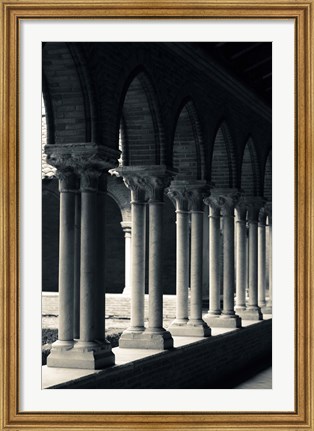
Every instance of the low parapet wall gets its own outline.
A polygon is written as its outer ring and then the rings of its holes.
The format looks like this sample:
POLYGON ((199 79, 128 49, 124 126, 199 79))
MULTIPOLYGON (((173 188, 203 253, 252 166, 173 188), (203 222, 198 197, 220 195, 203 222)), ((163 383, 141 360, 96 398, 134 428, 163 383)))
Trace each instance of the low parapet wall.
POLYGON ((258 371, 271 363, 272 341, 272 319, 258 322, 249 326, 223 334, 211 337, 168 351, 164 351, 149 357, 130 362, 121 366, 115 366, 78 379, 50 387, 69 389, 129 389, 133 388, 142 389, 174 389, 231 388, 245 379, 246 374, 258 371))

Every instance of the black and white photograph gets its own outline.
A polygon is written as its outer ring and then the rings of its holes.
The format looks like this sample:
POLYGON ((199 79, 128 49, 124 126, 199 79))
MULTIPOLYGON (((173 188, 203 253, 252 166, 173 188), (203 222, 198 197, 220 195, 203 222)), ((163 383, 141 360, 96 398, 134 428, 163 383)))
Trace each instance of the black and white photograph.
POLYGON ((42 42, 42 134, 42 389, 272 389, 272 296, 273 292, 272 251, 272 43, 258 41, 233 42, 42 42))

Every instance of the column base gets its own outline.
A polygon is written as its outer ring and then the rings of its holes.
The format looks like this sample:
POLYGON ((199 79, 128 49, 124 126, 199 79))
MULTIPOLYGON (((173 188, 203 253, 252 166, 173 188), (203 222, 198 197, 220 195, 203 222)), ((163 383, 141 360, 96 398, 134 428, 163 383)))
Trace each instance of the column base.
POLYGON ((119 347, 122 348, 142 349, 163 350, 173 349, 173 340, 171 334, 165 330, 158 332, 151 331, 147 329, 142 332, 133 332, 129 330, 124 331, 119 340, 119 347))
POLYGON ((266 305, 265 306, 261 308, 262 313, 265 314, 272 314, 272 306, 266 305))
POLYGON ((246 308, 246 310, 239 311, 238 313, 244 321, 245 320, 251 320, 256 321, 263 320, 263 315, 260 309, 261 308, 255 309, 246 308))
POLYGON ((50 367, 66 368, 89 369, 101 369, 115 364, 115 356, 112 351, 110 343, 105 341, 99 342, 82 342, 78 341, 72 349, 64 350, 59 349, 58 346, 52 348, 51 352, 47 359, 47 366, 50 367))
POLYGON ((203 318, 210 327, 221 328, 241 328, 242 324, 241 326, 242 321, 240 316, 236 315, 220 315, 216 317, 209 315, 208 315, 203 318))
POLYGON ((184 322, 176 321, 176 320, 172 322, 168 328, 168 331, 174 336, 197 337, 207 337, 211 335, 211 331, 206 322, 198 324, 196 324, 192 322, 190 323, 188 319, 184 322))
POLYGON ((210 328, 204 320, 198 320, 192 321, 194 320, 190 319, 187 324, 187 329, 188 327, 190 332, 191 331, 189 336, 203 337, 207 337, 211 336, 211 330, 210 328))

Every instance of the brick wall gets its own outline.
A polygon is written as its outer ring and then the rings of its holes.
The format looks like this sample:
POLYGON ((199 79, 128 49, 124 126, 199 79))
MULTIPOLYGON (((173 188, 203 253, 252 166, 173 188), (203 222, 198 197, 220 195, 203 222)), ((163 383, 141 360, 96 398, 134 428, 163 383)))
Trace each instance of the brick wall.
MULTIPOLYGON (((188 51, 185 43, 133 43, 52 43, 46 44, 43 53, 43 64, 46 83, 44 87, 45 100, 50 99, 55 127, 54 135, 58 142, 83 142, 89 139, 89 126, 92 130, 92 137, 97 143, 116 148, 119 144, 119 127, 123 110, 127 118, 125 143, 131 150, 132 163, 142 163, 147 164, 152 162, 172 164, 172 143, 177 125, 178 115, 182 102, 188 98, 192 101, 198 116, 205 149, 205 177, 209 179, 211 167, 210 160, 218 127, 224 120, 228 126, 237 150, 236 155, 236 169, 239 177, 241 157, 248 136, 252 136, 261 165, 264 166, 271 143, 271 134, 270 115, 260 115, 266 108, 253 98, 249 104, 241 88, 238 84, 238 94, 230 92, 227 85, 214 80, 211 74, 201 67, 197 67, 193 55, 198 55, 193 50, 188 51), (80 58, 79 68, 71 58, 80 58), (124 100, 126 109, 122 110, 124 100)), ((230 84, 237 85, 230 76, 230 84)))
POLYGON ((244 374, 250 369, 257 369, 263 365, 271 363, 272 337, 272 320, 266 320, 235 331, 209 338, 146 358, 131 362, 122 366, 118 366, 101 371, 94 375, 85 377, 75 381, 55 386, 57 388, 76 389, 80 388, 113 389, 130 389, 134 388, 143 389, 186 389, 225 388, 232 387, 236 383, 236 377, 244 374))

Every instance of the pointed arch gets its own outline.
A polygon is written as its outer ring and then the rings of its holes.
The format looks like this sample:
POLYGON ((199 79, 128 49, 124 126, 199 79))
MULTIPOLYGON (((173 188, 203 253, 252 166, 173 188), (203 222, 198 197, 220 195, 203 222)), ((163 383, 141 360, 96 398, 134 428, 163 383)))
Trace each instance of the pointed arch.
POLYGON ((229 129, 225 121, 222 121, 216 132, 212 153, 210 175, 211 182, 218 188, 229 188, 236 187, 237 183, 237 166, 234 145, 229 129))
POLYGON ((43 92, 47 113, 49 120, 49 143, 67 143, 90 142, 91 138, 91 118, 89 98, 82 73, 78 71, 82 68, 82 64, 77 64, 78 58, 73 57, 73 53, 74 47, 70 44, 62 42, 50 42, 43 45, 43 92))
POLYGON ((121 106, 119 141, 119 145, 122 152, 122 156, 121 160, 123 165, 154 165, 163 163, 164 157, 164 147, 163 130, 159 106, 155 90, 147 73, 143 67, 139 67, 130 75, 125 84, 121 106))
POLYGON ((268 199, 270 202, 272 199, 272 150, 270 150, 268 155, 266 161, 264 172, 264 194, 263 192, 264 197, 268 199))
POLYGON ((246 196, 257 196, 261 194, 260 168, 254 143, 252 137, 249 137, 245 146, 242 159, 241 170, 241 187, 244 191, 246 196))
POLYGON ((205 165, 204 150, 201 129, 200 121, 193 101, 189 98, 182 103, 178 112, 173 141, 173 167, 178 170, 179 173, 176 178, 179 179, 191 179, 200 180, 204 178, 204 169, 205 165))

